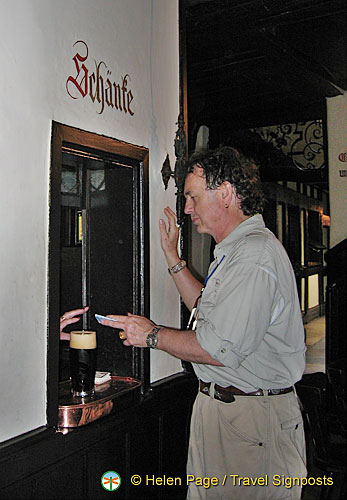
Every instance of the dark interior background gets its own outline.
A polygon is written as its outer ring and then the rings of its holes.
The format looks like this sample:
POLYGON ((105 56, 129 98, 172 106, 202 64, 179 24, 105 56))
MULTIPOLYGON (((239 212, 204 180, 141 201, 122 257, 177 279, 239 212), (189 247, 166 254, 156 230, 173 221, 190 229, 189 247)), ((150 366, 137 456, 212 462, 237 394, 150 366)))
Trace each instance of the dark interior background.
MULTIPOLYGON (((246 139, 248 149, 256 149, 260 160, 272 153, 267 145, 254 144, 240 132, 255 127, 321 119, 325 119, 325 98, 340 95, 347 89, 346 22, 346 1, 340 0, 185 0, 186 24, 187 83, 189 150, 193 151, 198 128, 203 124, 209 127, 211 148, 230 142, 237 144, 246 139)), ((318 185, 322 188, 327 188, 328 179, 326 166, 319 171, 305 174, 286 164, 286 168, 277 168, 278 174, 263 171, 264 180, 296 180, 318 185)))

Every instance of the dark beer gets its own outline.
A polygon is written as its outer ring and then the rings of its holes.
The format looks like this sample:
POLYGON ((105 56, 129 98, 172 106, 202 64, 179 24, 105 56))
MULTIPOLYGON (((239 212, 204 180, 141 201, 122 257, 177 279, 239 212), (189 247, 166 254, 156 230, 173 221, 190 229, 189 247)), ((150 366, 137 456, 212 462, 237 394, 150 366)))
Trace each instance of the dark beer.
POLYGON ((96 360, 96 331, 72 331, 70 334, 70 358, 72 390, 73 396, 87 397, 93 395, 94 391, 94 384, 96 360))

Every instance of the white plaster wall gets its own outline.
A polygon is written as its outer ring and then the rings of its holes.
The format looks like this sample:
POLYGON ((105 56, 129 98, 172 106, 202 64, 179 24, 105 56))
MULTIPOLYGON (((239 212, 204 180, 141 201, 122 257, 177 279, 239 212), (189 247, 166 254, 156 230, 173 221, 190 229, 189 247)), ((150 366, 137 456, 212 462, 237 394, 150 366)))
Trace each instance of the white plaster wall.
MULTIPOLYGON (((0 22, 0 146, 1 150, 0 191, 1 240, 0 245, 1 312, 0 335, 0 442, 46 424, 46 399, 47 269, 50 149, 51 120, 150 148, 151 316, 157 322, 179 326, 179 298, 168 275, 159 242, 158 219, 165 205, 175 205, 173 180, 165 193, 159 170, 168 152, 174 166, 174 140, 178 110, 178 0, 2 0, 0 22), (68 76, 74 74, 74 42, 84 40, 89 46, 89 67, 93 69, 93 60, 105 62, 111 72, 111 80, 117 81, 128 72, 131 78, 129 85, 134 95, 132 107, 135 112, 133 117, 106 107, 102 115, 88 97, 73 100, 66 92, 65 84, 68 76)), ((155 353, 152 365, 152 381, 181 370, 181 362, 162 353, 155 353)))
POLYGON ((338 171, 347 169, 347 162, 341 162, 338 157, 342 153, 347 153, 347 93, 336 97, 327 99, 327 117, 328 139, 329 177, 330 209, 330 246, 331 248, 347 237, 347 177, 341 177, 338 171))
MULTIPOLYGON (((178 93, 178 61, 179 57, 178 34, 178 3, 166 0, 166 8, 160 0, 156 0, 155 5, 163 7, 154 9, 151 21, 156 30, 152 29, 150 58, 152 71, 151 88, 151 153, 151 157, 155 155, 159 160, 151 171, 150 183, 151 255, 151 317, 156 323, 170 326, 179 327, 180 323, 179 312, 179 295, 167 270, 167 265, 160 246, 159 219, 164 217, 163 208, 169 204, 175 211, 176 201, 174 180, 170 179, 167 191, 164 190, 160 172, 167 153, 169 153, 172 170, 175 165, 175 157, 173 147, 173 142, 177 128, 177 101, 167 98, 171 94, 178 93), (176 20, 170 24, 165 19, 176 20)), ((180 361, 161 351, 151 351, 151 381, 155 381, 183 369, 180 361)))

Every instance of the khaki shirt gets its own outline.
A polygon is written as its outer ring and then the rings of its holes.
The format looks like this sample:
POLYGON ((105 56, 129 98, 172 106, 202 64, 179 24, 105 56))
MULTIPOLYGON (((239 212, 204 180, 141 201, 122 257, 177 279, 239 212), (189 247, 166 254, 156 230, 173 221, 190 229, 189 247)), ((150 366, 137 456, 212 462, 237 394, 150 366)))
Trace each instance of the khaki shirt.
POLYGON ((207 282, 200 301, 196 331, 197 339, 201 346, 215 359, 226 366, 221 367, 204 364, 193 364, 197 377, 206 382, 213 382, 225 387, 232 385, 246 392, 251 392, 259 388, 266 389, 286 388, 301 379, 305 366, 305 351, 304 332, 294 273, 285 249, 272 233, 265 227, 262 215, 255 215, 240 224, 221 242, 217 245, 214 252, 215 260, 210 266, 208 275, 220 263, 207 282))

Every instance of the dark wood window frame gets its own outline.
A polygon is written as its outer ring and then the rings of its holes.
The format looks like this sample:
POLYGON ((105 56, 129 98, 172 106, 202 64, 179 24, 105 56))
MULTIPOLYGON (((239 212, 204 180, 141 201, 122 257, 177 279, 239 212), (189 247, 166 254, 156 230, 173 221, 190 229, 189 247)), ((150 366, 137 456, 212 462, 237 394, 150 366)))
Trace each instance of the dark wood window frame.
MULTIPOLYGON (((149 157, 148 149, 111 138, 75 128, 53 121, 52 126, 51 156, 49 230, 48 275, 48 325, 47 368, 47 424, 51 427, 57 427, 58 414, 59 342, 60 287, 59 283, 60 269, 60 219, 62 151, 65 143, 73 144, 77 147, 91 148, 104 153, 120 155, 140 162, 142 175, 140 199, 141 209, 141 255, 141 272, 142 288, 139 314, 149 315, 149 181, 148 177, 149 157)), ((135 357, 136 363, 136 371, 141 379, 143 392, 149 388, 150 381, 149 352, 145 349, 138 349, 135 357)))

